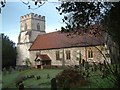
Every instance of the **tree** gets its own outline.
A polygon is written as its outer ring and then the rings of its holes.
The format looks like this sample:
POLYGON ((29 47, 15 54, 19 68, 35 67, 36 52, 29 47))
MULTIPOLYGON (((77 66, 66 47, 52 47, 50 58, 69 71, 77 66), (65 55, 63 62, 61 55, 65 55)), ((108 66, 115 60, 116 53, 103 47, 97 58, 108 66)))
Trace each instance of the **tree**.
POLYGON ((71 30, 75 31, 76 29, 78 30, 82 28, 84 28, 84 29, 91 25, 95 24, 99 22, 103 19, 103 16, 106 15, 104 14, 108 12, 110 8, 112 3, 104 2, 106 3, 100 2, 83 2, 85 3, 81 2, 64 2, 58 7, 55 8, 60 12, 60 15, 64 14, 64 18, 62 19, 65 24, 66 22, 66 26, 65 28, 61 28, 65 30, 70 30, 71 32, 71 30))
POLYGON ((2 36, 2 68, 5 68, 3 67, 8 68, 11 66, 14 67, 16 64, 16 50, 15 43, 8 38, 10 37, 3 35, 5 34, 1 34, 2 36))
MULTIPOLYGON (((102 25, 102 27, 101 31, 105 31, 103 32, 107 34, 106 44, 109 46, 110 52, 111 55, 110 55, 115 62, 116 63, 120 63, 120 41, 119 37, 120 29, 119 31, 120 20, 119 15, 120 17, 120 9, 119 11, 120 6, 120 2, 112 3, 114 2, 83 2, 64 2, 58 7, 55 8, 60 12, 60 15, 64 14, 64 18, 62 19, 65 24, 66 22, 66 26, 61 28, 61 31, 66 32, 75 32, 73 33, 78 34, 82 31, 86 32, 84 33, 89 32, 90 29, 87 28, 91 26, 92 25, 98 25, 98 27, 102 25), (111 49, 111 46, 113 46, 115 47, 111 49)), ((120 80, 120 73, 117 71, 120 67, 119 68, 115 68, 117 69, 112 71, 111 69, 110 69, 114 76, 115 76, 116 80, 116 85, 119 89, 120 88, 120 84, 119 86, 120 80)), ((95 35, 100 32, 97 32, 99 31, 91 33, 91 34, 95 35)), ((109 64, 108 65, 109 67, 109 64)))
MULTIPOLYGON (((113 39, 109 39, 116 43, 117 46, 119 51, 116 52, 120 52, 120 46, 119 48, 120 44, 119 34, 120 32, 119 28, 120 22, 119 17, 120 12, 119 8, 120 6, 120 2, 115 3, 107 2, 64 2, 58 7, 55 8, 60 12, 60 15, 64 14, 64 18, 62 19, 65 24, 66 22, 66 26, 61 28, 61 31, 68 32, 74 32, 76 34, 80 34, 81 32, 81 30, 85 32, 89 32, 87 31, 91 29, 87 29, 92 25, 96 25, 97 27, 97 24, 99 29, 99 26, 103 26, 102 27, 101 31, 103 31, 109 35, 113 39)), ((99 33, 98 30, 95 30, 97 31, 90 33, 95 35, 99 33)), ((120 60, 116 60, 119 62, 120 62, 120 60)), ((117 56, 120 57, 120 55, 117 56)))
POLYGON ((5 7, 6 1, 4 0, 5 1, 0 1, 0 12, 1 14, 1 9, 5 7))
MULTIPOLYGON (((20 0, 22 3, 28 7, 28 9, 30 9, 34 10, 39 8, 46 3, 46 0, 28 0, 27 2, 24 0, 20 0), (34 5, 31 4, 35 3, 34 4, 34 5)), ((0 3, 0 15, 1 13, 3 8, 6 6, 7 0, 1 0, 0 3)))
POLYGON ((110 45, 108 45, 111 52, 112 56, 115 56, 111 59, 114 59, 115 62, 120 63, 120 41, 119 37, 120 29, 119 27, 120 23, 120 17, 119 19, 120 13, 120 9, 119 11, 120 6, 120 2, 114 2, 112 7, 110 11, 106 14, 102 23, 102 24, 107 32, 108 32, 111 37, 112 41, 115 42, 115 46, 114 43, 111 45, 115 47, 113 48, 117 50, 112 51, 114 50, 111 50, 110 46, 111 47, 110 45))

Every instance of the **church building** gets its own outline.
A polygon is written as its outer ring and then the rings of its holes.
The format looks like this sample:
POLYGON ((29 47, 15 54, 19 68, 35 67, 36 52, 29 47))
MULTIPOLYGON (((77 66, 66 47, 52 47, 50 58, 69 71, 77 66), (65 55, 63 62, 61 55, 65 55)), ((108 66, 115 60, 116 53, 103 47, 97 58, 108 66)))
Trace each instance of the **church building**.
POLYGON ((18 38, 17 51, 18 55, 17 56, 17 65, 25 65, 26 60, 29 60, 31 64, 32 67, 39 67, 42 65, 46 66, 47 65, 59 66, 70 65, 78 65, 84 61, 91 63, 95 62, 96 63, 103 63, 106 57, 108 61, 108 63, 112 63, 110 61, 109 54, 109 50, 108 50, 104 40, 101 36, 96 37, 92 35, 87 33, 78 35, 70 35, 67 33, 66 33, 59 31, 48 33, 45 32, 45 16, 38 15, 33 13, 31 13, 26 15, 20 17, 20 33, 18 38))

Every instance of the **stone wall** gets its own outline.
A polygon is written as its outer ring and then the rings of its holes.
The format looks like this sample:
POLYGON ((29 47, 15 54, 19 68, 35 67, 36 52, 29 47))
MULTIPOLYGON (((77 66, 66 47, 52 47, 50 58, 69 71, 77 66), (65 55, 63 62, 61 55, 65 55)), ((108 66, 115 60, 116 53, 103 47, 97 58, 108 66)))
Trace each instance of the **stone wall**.
POLYGON ((35 51, 31 51, 31 53, 35 53, 31 55, 31 61, 33 61, 33 64, 36 56, 36 54, 46 54, 51 58, 52 62, 51 64, 54 65, 61 66, 63 65, 63 61, 64 59, 64 64, 67 65, 79 65, 79 60, 77 58, 77 54, 79 50, 81 53, 81 59, 85 59, 84 60, 89 62, 90 63, 95 62, 99 63, 99 62, 103 63, 104 59, 105 60, 103 56, 104 54, 104 48, 102 44, 101 46, 97 46, 93 47, 95 46, 89 47, 79 47, 67 48, 55 49, 47 50, 35 51), (71 59, 67 60, 66 58, 66 54, 65 52, 68 50, 70 50, 71 55, 71 59), (88 50, 91 49, 92 49, 93 53, 93 58, 88 58, 88 50), (56 51, 60 51, 60 58, 61 58, 60 60, 56 60, 56 51), (64 54, 64 57, 63 55, 64 54))
POLYGON ((25 43, 27 44, 23 43, 25 44, 18 44, 17 47, 17 60, 16 64, 19 65, 24 65, 25 64, 24 62, 27 58, 31 58, 29 57, 30 55, 29 51, 28 51, 32 43, 25 43))

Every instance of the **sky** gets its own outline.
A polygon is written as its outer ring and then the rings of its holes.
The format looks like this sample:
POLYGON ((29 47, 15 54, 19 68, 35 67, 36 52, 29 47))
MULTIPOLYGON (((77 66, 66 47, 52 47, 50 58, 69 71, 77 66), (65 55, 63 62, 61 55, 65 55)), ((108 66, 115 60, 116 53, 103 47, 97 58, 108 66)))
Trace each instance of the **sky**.
MULTIPOLYGON (((0 28, 1 29, 0 32, 4 33, 5 35, 9 36, 10 39, 16 43, 18 42, 18 36, 20 32, 20 16, 22 16, 30 13, 34 13, 40 15, 45 16, 46 22, 46 27, 45 31, 48 32, 46 33, 55 31, 57 30, 55 29, 60 30, 61 26, 64 26, 64 23, 62 21, 63 16, 60 15, 58 11, 57 11, 55 7, 60 5, 60 3, 58 2, 47 1, 44 5, 37 9, 33 10, 29 10, 27 6, 28 5, 23 4, 20 0, 17 0, 20 2, 7 2, 5 8, 2 9, 2 12, 0 16, 1 16, 0 18, 1 22, 0 23, 2 26, 2 28, 0 28)), ((31 4, 32 6, 32 3, 31 4)))

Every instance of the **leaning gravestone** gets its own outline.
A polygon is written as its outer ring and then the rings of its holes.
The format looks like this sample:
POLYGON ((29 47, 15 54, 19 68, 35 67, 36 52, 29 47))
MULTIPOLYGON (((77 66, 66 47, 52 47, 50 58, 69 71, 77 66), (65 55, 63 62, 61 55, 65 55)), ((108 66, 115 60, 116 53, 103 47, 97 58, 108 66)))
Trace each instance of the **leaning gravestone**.
POLYGON ((24 90, 24 85, 22 81, 21 84, 20 82, 18 86, 19 90, 24 90))

